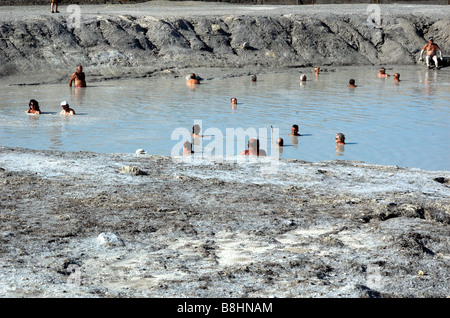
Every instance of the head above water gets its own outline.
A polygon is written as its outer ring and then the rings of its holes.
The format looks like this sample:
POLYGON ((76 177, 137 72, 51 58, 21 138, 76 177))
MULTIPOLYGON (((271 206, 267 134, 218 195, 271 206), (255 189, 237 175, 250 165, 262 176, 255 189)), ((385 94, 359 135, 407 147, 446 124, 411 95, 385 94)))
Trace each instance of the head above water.
POLYGON ((337 133, 335 138, 336 142, 343 143, 345 143, 345 135, 342 133, 337 133))
POLYGON ((68 107, 69 105, 67 101, 63 101, 62 103, 61 101, 61 106, 64 107, 68 107))
POLYGON ((277 145, 279 146, 283 146, 284 144, 284 142, 283 137, 282 139, 281 137, 277 139, 277 145))
POLYGON ((33 99, 31 99, 29 103, 29 107, 31 108, 34 107, 35 109, 39 109, 39 104, 37 100, 33 99))
POLYGON ((200 125, 196 124, 195 124, 192 129, 192 133, 194 134, 198 134, 199 133, 201 129, 200 125))
POLYGON ((306 81, 306 75, 302 74, 300 77, 300 81, 306 81))
POLYGON ((250 138, 252 139, 249 139, 248 144, 248 148, 251 149, 255 149, 259 150, 259 139, 254 138, 250 138))

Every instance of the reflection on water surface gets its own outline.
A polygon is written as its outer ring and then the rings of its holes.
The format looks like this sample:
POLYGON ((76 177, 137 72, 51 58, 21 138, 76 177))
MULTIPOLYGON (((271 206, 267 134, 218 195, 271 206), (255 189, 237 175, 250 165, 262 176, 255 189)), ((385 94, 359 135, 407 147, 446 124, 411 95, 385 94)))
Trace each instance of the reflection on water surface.
POLYGON ((86 88, 69 88, 67 84, 55 85, 1 87, 0 120, 0 144, 6 146, 69 151, 120 152, 132 153, 142 147, 147 153, 170 156, 174 148, 179 146, 185 138, 174 131, 190 132, 194 123, 199 123, 205 137, 194 145, 199 153, 234 155, 242 150, 246 143, 231 135, 233 131, 256 132, 261 139, 261 148, 287 159, 294 158, 309 161, 318 161, 338 159, 434 170, 450 170, 450 69, 428 70, 419 67, 406 69, 397 66, 386 73, 400 72, 402 81, 396 85, 392 78, 382 79, 377 78, 377 68, 370 69, 330 68, 316 77, 313 72, 307 73, 307 81, 300 84, 300 72, 259 74, 257 82, 252 82, 249 76, 206 80, 196 87, 187 87, 184 78, 156 78, 110 81, 95 83, 86 88), (30 98, 38 99, 43 114, 39 116, 25 113, 30 98), (79 115, 72 117, 59 115, 60 103, 66 99, 79 115), (278 131, 285 145, 282 149, 271 145, 270 137, 278 131), (345 133, 347 145, 335 147, 334 138, 337 132, 345 133), (292 124, 299 124, 301 137, 289 136, 292 124), (350 78, 354 78, 358 87, 351 89, 347 87, 350 78), (237 97, 237 105, 231 105, 230 98, 237 97))

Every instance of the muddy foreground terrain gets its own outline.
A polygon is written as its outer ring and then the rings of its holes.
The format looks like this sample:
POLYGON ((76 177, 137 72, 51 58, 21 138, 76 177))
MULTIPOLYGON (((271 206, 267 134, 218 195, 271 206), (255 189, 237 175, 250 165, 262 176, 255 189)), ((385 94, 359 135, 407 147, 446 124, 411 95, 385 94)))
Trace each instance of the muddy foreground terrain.
POLYGON ((405 169, 394 166, 376 166, 363 163, 339 161, 312 163, 291 160, 274 163, 269 158, 253 162, 224 161, 175 162, 170 158, 141 154, 99 154, 87 152, 70 153, 7 148, 1 147, 0 152, 1 229, 0 234, 1 277, 0 292, 1 297, 360 297, 450 297, 450 173, 405 169))

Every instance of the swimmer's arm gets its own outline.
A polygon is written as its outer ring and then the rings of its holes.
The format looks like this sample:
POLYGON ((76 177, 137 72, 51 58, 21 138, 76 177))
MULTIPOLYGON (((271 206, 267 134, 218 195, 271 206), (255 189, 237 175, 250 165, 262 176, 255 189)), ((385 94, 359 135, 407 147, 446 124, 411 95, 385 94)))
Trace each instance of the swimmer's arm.
POLYGON ((422 49, 420 53, 419 60, 420 61, 424 60, 423 59, 423 55, 424 49, 422 49))
POLYGON ((73 74, 72 75, 69 82, 69 87, 73 86, 72 85, 72 83, 75 79, 75 73, 73 74))

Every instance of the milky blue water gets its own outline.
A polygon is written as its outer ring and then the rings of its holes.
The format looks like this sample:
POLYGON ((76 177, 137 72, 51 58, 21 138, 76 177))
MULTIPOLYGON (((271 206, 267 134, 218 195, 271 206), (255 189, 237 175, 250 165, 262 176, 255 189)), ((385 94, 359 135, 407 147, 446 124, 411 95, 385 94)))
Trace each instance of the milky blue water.
POLYGON ((415 68, 396 67, 388 70, 391 75, 396 72, 401 73, 401 82, 395 85, 392 78, 382 79, 377 78, 378 68, 330 68, 316 77, 308 70, 306 84, 300 85, 300 72, 258 74, 257 83, 251 82, 249 76, 227 78, 219 77, 205 80, 195 88, 187 87, 184 77, 152 78, 88 83, 88 88, 69 88, 67 84, 28 86, 0 86, 0 146, 70 151, 89 151, 105 153, 133 153, 140 148, 152 154, 169 156, 180 151, 182 143, 191 138, 182 134, 189 133, 195 123, 199 123, 205 137, 193 147, 197 154, 206 154, 234 156, 246 147, 246 140, 254 131, 261 140, 261 147, 271 155, 314 162, 334 159, 363 161, 369 163, 434 170, 450 170, 450 69, 429 70, 419 66, 415 68), (38 99, 43 115, 30 115, 25 113, 30 98, 38 99), (67 100, 78 114, 72 117, 59 115, 62 100, 67 100), (334 138, 337 132, 345 133, 347 145, 336 150, 334 138), (278 135, 284 139, 285 145, 282 149, 272 145, 270 137, 278 135), (294 139, 288 135, 293 124, 299 124, 302 136, 294 139), (349 78, 354 78, 358 87, 352 90, 347 87, 349 78), (232 108, 229 99, 234 96, 239 100, 237 106, 232 108))

